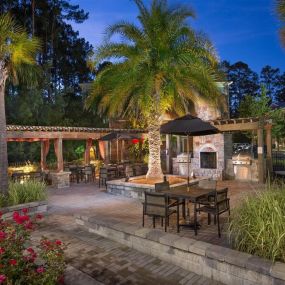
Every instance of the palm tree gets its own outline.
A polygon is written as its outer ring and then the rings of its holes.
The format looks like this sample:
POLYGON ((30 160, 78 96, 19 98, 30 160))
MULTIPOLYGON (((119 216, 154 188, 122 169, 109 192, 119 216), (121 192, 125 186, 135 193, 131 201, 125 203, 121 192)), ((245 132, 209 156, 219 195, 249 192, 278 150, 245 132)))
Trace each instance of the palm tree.
POLYGON ((277 13, 282 24, 282 25, 279 32, 280 34, 280 38, 283 46, 285 47, 285 0, 277 0, 277 13))
POLYGON ((8 182, 7 169, 8 165, 7 152, 6 122, 5 109, 5 85, 8 78, 10 78, 14 83, 18 83, 19 81, 27 83, 34 83, 35 78, 34 76, 36 69, 35 55, 39 51, 40 47, 39 41, 37 39, 29 37, 25 30, 16 24, 14 19, 9 14, 0 15, 0 190, 4 193, 6 193, 8 189, 8 182))
POLYGON ((146 178, 162 178, 160 155, 161 140, 160 135, 160 127, 162 116, 165 112, 174 111, 178 114, 182 114, 188 111, 188 103, 197 99, 201 96, 208 98, 217 98, 219 94, 216 83, 217 59, 213 48, 209 41, 200 33, 196 33, 186 22, 189 17, 195 17, 192 9, 187 6, 177 6, 170 8, 166 0, 153 0, 149 8, 145 6, 142 0, 134 0, 139 10, 139 26, 123 21, 113 25, 107 29, 106 43, 97 49, 94 56, 97 64, 103 61, 113 60, 113 64, 105 67, 96 77, 92 84, 92 88, 86 103, 88 107, 95 106, 99 113, 112 117, 128 116, 138 118, 145 121, 148 129, 149 153, 149 169, 146 178), (115 35, 120 35, 123 39, 119 42, 112 42, 111 37, 115 35))

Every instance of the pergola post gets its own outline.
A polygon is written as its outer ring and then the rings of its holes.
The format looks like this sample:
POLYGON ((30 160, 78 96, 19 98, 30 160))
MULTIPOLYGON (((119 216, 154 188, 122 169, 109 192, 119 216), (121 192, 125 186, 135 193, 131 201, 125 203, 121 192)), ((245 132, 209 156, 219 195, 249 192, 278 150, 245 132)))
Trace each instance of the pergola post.
POLYGON ((86 147, 85 151, 84 160, 86 165, 90 164, 90 150, 92 146, 93 141, 92 139, 88 139, 87 141, 86 139, 86 147))
POLYGON ((43 140, 45 141, 41 141, 41 171, 43 171, 47 169, 46 160, 47 155, 49 151, 49 147, 50 145, 49 140, 43 140))
POLYGON ((264 183, 265 179, 264 162, 264 143, 263 132, 263 128, 259 128, 257 131, 258 145, 258 179, 260 183, 264 183))
POLYGON ((171 172, 171 161, 172 157, 171 148, 171 135, 167 134, 166 137, 166 172, 169 173, 171 172))
POLYGON ((109 141, 106 141, 104 142, 105 146, 105 155, 106 153, 105 157, 105 161, 107 164, 110 163, 110 152, 109 141))
POLYGON ((269 173, 271 173, 273 172, 272 157, 272 125, 268 125, 267 127, 266 125, 266 138, 267 154, 266 158, 267 164, 267 168, 269 173))
POLYGON ((59 172, 63 171, 64 168, 63 163, 63 142, 62 138, 56 138, 58 139, 54 139, 54 146, 55 152, 57 159, 57 171, 59 172))

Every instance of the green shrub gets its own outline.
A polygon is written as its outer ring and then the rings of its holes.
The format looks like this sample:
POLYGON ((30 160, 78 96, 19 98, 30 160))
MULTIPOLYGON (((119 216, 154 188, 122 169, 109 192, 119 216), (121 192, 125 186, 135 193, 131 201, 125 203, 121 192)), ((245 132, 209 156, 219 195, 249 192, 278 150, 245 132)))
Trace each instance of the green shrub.
POLYGON ((37 181, 31 180, 27 181, 23 182, 25 183, 15 182, 10 182, 9 185, 8 198, 3 195, 0 196, 0 206, 2 207, 8 204, 9 205, 16 205, 30 202, 37 201, 46 200, 47 198, 46 187, 45 183, 37 181))
POLYGON ((259 192, 252 196, 247 197, 243 203, 232 211, 231 219, 229 225, 229 236, 231 244, 235 249, 269 259, 273 261, 278 260, 285 261, 285 185, 270 185, 269 183, 266 190, 259 192))

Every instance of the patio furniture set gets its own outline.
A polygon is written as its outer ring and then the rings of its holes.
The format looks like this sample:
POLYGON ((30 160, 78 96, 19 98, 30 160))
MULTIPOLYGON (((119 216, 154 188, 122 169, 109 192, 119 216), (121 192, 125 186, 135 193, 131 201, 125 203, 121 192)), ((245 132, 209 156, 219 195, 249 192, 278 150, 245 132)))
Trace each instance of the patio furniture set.
POLYGON ((138 163, 136 164, 110 164, 100 168, 99 173, 99 187, 102 185, 106 186, 106 182, 110 180, 122 178, 127 178, 135 176, 145 175, 147 172, 147 165, 138 163))
POLYGON ((153 225, 155 229, 157 217, 161 219, 161 226, 164 225, 165 233, 169 224, 169 217, 174 214, 176 214, 176 224, 177 232, 180 232, 180 227, 189 227, 195 230, 195 235, 197 235, 199 229, 202 225, 198 222, 198 214, 205 213, 208 215, 208 225, 211 225, 211 217, 214 216, 214 224, 217 224, 219 238, 221 236, 220 215, 226 212, 230 215, 230 205, 228 195, 228 188, 220 189, 216 189, 216 181, 212 180, 201 180, 198 184, 190 187, 186 185, 177 187, 170 189, 169 184, 167 181, 155 184, 155 192, 153 193, 145 191, 145 200, 143 203, 143 212, 142 225, 145 226, 145 216, 151 217, 153 225), (193 222, 190 221, 189 203, 193 203, 193 222), (180 222, 180 212, 183 218, 180 222))
POLYGON ((74 182, 79 183, 82 181, 86 182, 84 183, 90 182, 94 182, 96 179, 96 169, 95 165, 89 164, 91 165, 77 165, 71 164, 69 165, 65 165, 64 167, 64 171, 70 172, 70 182, 74 182))

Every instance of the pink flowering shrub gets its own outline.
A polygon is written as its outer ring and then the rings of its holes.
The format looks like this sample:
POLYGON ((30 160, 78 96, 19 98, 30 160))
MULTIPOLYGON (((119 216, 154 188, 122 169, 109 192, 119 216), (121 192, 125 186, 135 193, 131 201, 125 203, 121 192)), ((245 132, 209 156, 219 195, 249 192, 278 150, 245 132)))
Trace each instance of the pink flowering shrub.
POLYGON ((12 222, 3 220, 0 212, 0 284, 10 285, 17 284, 46 285, 58 284, 63 283, 63 276, 65 265, 64 251, 66 248, 65 244, 58 240, 49 240, 44 237, 41 239, 40 243, 36 248, 29 246, 31 233, 36 227, 38 220, 42 219, 42 215, 39 214, 31 218, 28 214, 26 209, 22 209, 22 213, 14 212, 12 222))

